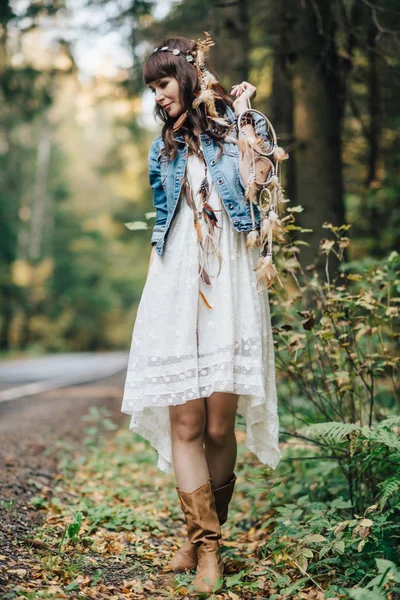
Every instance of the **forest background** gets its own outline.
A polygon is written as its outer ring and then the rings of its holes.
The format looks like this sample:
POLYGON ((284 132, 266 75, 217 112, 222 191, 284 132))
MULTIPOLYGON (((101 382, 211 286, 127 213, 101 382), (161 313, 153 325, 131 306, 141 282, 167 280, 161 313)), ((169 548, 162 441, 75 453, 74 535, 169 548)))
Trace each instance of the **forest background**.
POLYGON ((388 0, 343 0, 314 2, 243 0, 232 2, 157 2, 60 0, 49 2, 23 0, 3 3, 0 14, 0 102, 0 353, 9 356, 22 351, 32 353, 127 348, 148 265, 151 229, 154 219, 151 190, 147 174, 147 148, 162 126, 152 118, 152 101, 140 75, 143 60, 166 33, 197 39, 207 29, 216 41, 210 60, 225 88, 246 79, 258 87, 253 106, 269 116, 290 158, 284 165, 286 196, 303 211, 296 214, 297 224, 307 230, 296 241, 303 266, 312 263, 326 233, 322 223, 351 224, 351 244, 346 251, 350 259, 381 258, 394 248, 398 237, 399 152, 398 119, 399 85, 398 36, 400 17, 396 2, 388 0), (146 222, 147 230, 128 231, 123 222, 146 222))

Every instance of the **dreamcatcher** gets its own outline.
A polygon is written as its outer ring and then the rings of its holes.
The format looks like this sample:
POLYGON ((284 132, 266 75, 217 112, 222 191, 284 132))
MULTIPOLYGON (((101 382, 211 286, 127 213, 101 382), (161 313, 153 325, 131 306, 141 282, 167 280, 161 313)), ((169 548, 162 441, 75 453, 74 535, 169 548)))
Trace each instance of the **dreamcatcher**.
POLYGON ((278 146, 275 132, 271 123, 263 113, 251 108, 249 102, 249 108, 239 114, 237 119, 238 139, 229 136, 225 140, 235 142, 239 147, 242 157, 248 165, 248 182, 245 192, 245 201, 250 203, 250 211, 252 219, 253 228, 247 236, 246 243, 247 247, 261 247, 259 260, 256 269, 258 291, 270 288, 276 278, 283 287, 273 260, 273 242, 285 242, 284 235, 285 230, 283 223, 292 217, 280 218, 283 204, 287 201, 284 196, 284 191, 280 182, 280 171, 282 162, 289 157, 284 149, 278 146), (257 229, 255 218, 254 204, 258 207, 260 214, 260 225, 257 229))

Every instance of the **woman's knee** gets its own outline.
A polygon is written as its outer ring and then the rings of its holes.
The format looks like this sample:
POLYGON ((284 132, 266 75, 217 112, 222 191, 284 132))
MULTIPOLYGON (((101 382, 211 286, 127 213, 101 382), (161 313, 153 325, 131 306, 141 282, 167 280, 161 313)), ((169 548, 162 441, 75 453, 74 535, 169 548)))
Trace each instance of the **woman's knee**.
POLYGON ((215 423, 210 423, 206 425, 205 436, 205 442, 219 447, 224 447, 232 443, 235 439, 235 432, 234 425, 228 423, 220 422, 215 423))
POLYGON ((186 410, 180 410, 175 412, 171 411, 171 415, 170 417, 172 437, 176 440, 183 442, 190 442, 198 440, 203 441, 204 438, 206 419, 205 411, 199 410, 194 411, 192 410, 184 411, 186 410))

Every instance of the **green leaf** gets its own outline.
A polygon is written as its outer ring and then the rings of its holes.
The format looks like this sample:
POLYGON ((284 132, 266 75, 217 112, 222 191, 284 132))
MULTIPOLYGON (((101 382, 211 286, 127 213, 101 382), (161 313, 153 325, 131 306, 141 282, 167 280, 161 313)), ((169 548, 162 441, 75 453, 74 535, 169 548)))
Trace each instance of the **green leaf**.
POLYGON ((216 582, 213 588, 213 593, 217 592, 223 585, 224 583, 223 577, 221 574, 220 576, 216 582))
POLYGON ((136 221, 132 222, 127 222, 123 224, 130 230, 144 230, 148 229, 148 224, 145 222, 139 221, 136 221))
POLYGON ((67 585, 64 589, 64 591, 68 592, 71 591, 75 591, 79 590, 79 585, 76 581, 72 581, 71 583, 67 585))
POLYGON ((322 557, 330 551, 330 547, 329 546, 325 546, 320 550, 318 555, 320 560, 321 560, 322 557))
POLYGON ((305 543, 320 542, 326 541, 326 538, 320 534, 311 534, 306 536, 301 540, 305 543))
POLYGON ((241 570, 240 572, 234 575, 226 577, 225 579, 225 583, 226 587, 234 587, 234 586, 239 584, 241 580, 246 574, 246 570, 241 570))
POLYGON ((343 554, 345 550, 345 546, 344 541, 341 540, 339 541, 334 542, 332 547, 336 550, 341 554, 343 554))
POLYGON ((30 501, 33 506, 37 508, 40 508, 46 505, 46 499, 42 497, 37 496, 33 496, 30 501))
POLYGON ((396 564, 391 561, 383 559, 376 558, 375 560, 378 571, 381 575, 385 573, 389 570, 392 574, 396 574, 400 575, 400 568, 397 567, 396 564))
POLYGON ((320 423, 312 424, 308 426, 311 431, 317 433, 318 436, 324 440, 336 442, 343 440, 347 436, 352 432, 356 430, 360 430, 360 427, 357 425, 352 423, 330 422, 325 423, 320 423))

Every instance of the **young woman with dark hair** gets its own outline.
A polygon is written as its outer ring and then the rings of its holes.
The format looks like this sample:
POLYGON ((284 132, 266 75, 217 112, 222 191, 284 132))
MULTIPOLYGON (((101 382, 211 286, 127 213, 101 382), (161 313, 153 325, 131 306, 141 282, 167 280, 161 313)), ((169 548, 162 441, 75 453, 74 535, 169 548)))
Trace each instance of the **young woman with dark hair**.
MULTIPOLYGON (((156 114, 164 123, 161 134, 152 143, 149 152, 149 179, 152 187, 156 218, 151 239, 152 248, 147 279, 139 305, 133 333, 122 411, 131 415, 130 429, 148 440, 159 453, 158 467, 169 474, 174 469, 179 499, 186 519, 188 539, 171 560, 170 568, 177 571, 198 567, 193 587, 199 592, 210 592, 224 571, 220 550, 221 525, 225 522, 236 479, 234 471, 237 453, 235 421, 237 411, 245 418, 247 430, 246 445, 263 463, 275 468, 280 460, 274 354, 268 296, 267 291, 257 292, 255 271, 260 252, 246 242, 246 236, 254 227, 249 205, 244 199, 249 167, 232 138, 237 136, 237 114, 246 109, 250 98, 255 96, 256 88, 246 81, 232 87, 234 102, 204 64, 211 37, 204 42, 194 42, 182 37, 164 40, 145 61, 143 72, 144 80, 155 95, 156 114)), ((255 205, 256 228, 260 226, 260 216, 255 205)))

